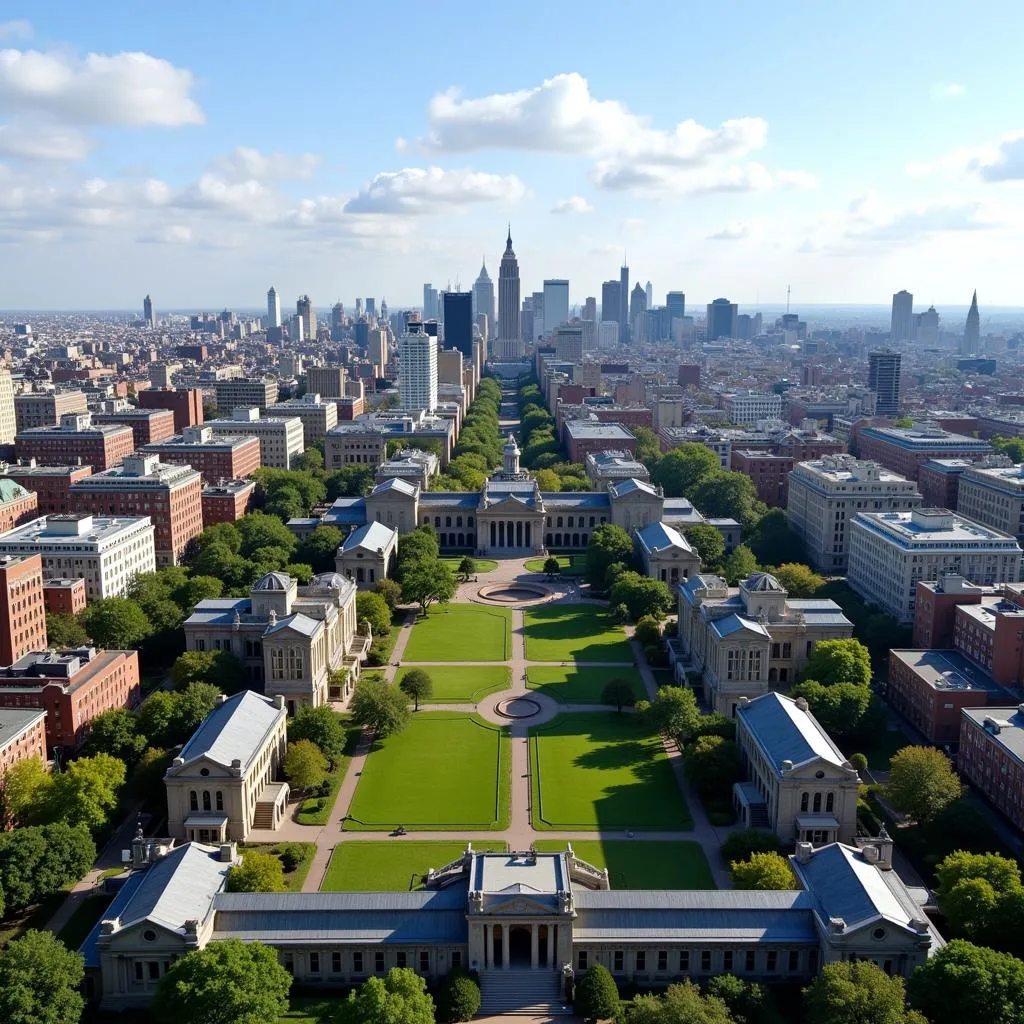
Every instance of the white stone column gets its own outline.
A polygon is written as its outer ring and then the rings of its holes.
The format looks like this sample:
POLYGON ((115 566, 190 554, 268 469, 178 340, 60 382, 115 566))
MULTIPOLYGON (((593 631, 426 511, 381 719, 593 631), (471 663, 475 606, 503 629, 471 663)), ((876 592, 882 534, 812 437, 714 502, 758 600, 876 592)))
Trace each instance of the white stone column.
POLYGON ((531 924, 531 967, 535 969, 539 966, 539 937, 538 924, 535 922, 531 924))

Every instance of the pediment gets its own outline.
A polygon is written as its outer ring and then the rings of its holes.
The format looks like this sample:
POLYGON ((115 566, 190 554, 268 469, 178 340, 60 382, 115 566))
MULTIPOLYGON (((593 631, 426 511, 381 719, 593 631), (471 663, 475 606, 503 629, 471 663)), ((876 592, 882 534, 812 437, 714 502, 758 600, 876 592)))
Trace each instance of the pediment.
POLYGON ((522 892, 504 892, 488 894, 484 912, 491 915, 518 916, 525 915, 551 915, 554 911, 549 898, 546 902, 522 892))
POLYGON ((524 511, 535 514, 540 514, 525 502, 515 497, 506 497, 500 501, 479 509, 480 514, 502 514, 507 513, 511 514, 522 515, 524 511))
POLYGON ((170 765, 165 777, 173 780, 193 782, 207 782, 213 779, 221 779, 236 778, 226 766, 213 760, 207 756, 201 755, 181 766, 170 765), (203 769, 208 770, 206 775, 200 774, 203 769))

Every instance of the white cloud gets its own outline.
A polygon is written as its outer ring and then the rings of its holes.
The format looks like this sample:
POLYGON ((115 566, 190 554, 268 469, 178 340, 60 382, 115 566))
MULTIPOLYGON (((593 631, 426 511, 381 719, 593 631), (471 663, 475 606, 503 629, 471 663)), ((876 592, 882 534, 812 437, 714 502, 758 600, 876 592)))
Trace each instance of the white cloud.
POLYGON ((930 90, 930 95, 933 100, 955 99, 963 96, 966 90, 964 85, 957 83, 934 83, 930 90))
POLYGON ((0 22, 0 40, 18 39, 22 40, 29 39, 33 36, 33 29, 31 23, 26 20, 20 19, 0 22))
POLYGON ((558 201, 552 209, 551 212, 555 214, 582 214, 592 212, 594 207, 584 198, 578 195, 574 195, 558 201))
POLYGON ((725 241, 734 241, 743 239, 749 237, 750 233, 750 227, 747 223, 740 221, 735 221, 717 231, 706 236, 708 240, 725 241))
POLYGON ((352 214, 428 214, 441 209, 457 208, 480 202, 514 203, 526 194, 525 185, 514 175, 503 176, 468 170, 446 170, 436 167, 424 168, 410 168, 378 174, 344 205, 344 212, 352 214))
POLYGON ((203 123, 203 113, 192 97, 193 77, 190 71, 145 53, 131 52, 109 55, 91 53, 81 58, 62 52, 6 49, 0 51, 0 107, 6 112, 49 116, 60 123, 90 125, 148 125, 171 126, 203 123))
POLYGON ((976 147, 960 147, 932 161, 915 162, 907 165, 907 172, 911 177, 922 178, 937 175, 955 179, 974 178, 987 183, 997 183, 1024 180, 1024 130, 1014 130, 1004 133, 996 142, 976 147))
POLYGON ((0 125, 0 157, 37 161, 77 161, 87 156, 91 148, 91 142, 83 133, 75 129, 39 124, 28 125, 20 123, 0 125))
POLYGON ((192 229, 184 224, 162 226, 153 231, 138 237, 137 241, 144 243, 161 244, 186 244, 192 241, 194 236, 192 229))
POLYGON ((214 174, 207 173, 200 176, 196 182, 176 194, 172 200, 174 206, 198 210, 213 211, 231 215, 246 220, 258 220, 272 218, 276 210, 277 200, 273 191, 266 186, 252 179, 238 182, 226 180, 214 174))
POLYGON ((310 178, 315 170, 320 158, 310 153, 292 155, 280 152, 262 153, 255 148, 238 146, 230 153, 221 156, 213 161, 212 168, 223 178, 234 181, 250 179, 262 182, 266 181, 310 178))

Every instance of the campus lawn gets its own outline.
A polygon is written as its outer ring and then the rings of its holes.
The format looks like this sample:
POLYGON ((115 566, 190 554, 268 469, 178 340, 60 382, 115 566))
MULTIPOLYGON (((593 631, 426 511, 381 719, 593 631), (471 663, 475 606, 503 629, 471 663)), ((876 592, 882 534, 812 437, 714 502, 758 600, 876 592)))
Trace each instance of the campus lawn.
POLYGON ((419 618, 414 626, 404 653, 404 662, 433 662, 456 661, 479 662, 503 661, 509 658, 511 650, 510 637, 511 612, 507 609, 468 604, 451 604, 443 606, 433 605, 425 618, 419 618))
MULTIPOLYGON (((478 574, 490 572, 498 568, 498 562, 491 559, 474 557, 475 571, 478 574)), ((439 559, 445 564, 449 566, 453 571, 457 573, 461 562, 464 556, 446 556, 439 559)))
POLYGON ((340 997, 333 999, 318 997, 299 997, 293 996, 289 1002, 290 1009, 278 1020, 279 1024, 321 1024, 333 1020, 339 1009, 342 1001, 340 997))
POLYGON ((564 604, 558 603, 527 609, 524 613, 527 660, 535 661, 619 662, 633 664, 633 654, 622 627, 614 622, 604 607, 581 604, 564 604))
POLYGON ((527 688, 538 690, 559 703, 568 704, 602 704, 602 692, 607 683, 614 679, 622 679, 631 685, 636 699, 645 699, 647 695, 639 672, 632 668, 590 667, 577 665, 572 667, 566 666, 533 666, 527 668, 527 688))
MULTIPOLYGON (((388 841, 343 841, 335 847, 320 891, 402 891, 422 889, 428 868, 439 868, 461 856, 466 847, 465 841, 419 841, 406 838, 398 838, 388 841)), ((497 841, 484 847, 474 846, 478 853, 485 849, 505 852, 508 846, 503 842, 497 841)))
POLYGON ((533 827, 539 830, 691 830, 692 820, 659 736, 651 734, 638 715, 619 715, 609 711, 563 714, 549 723, 530 730, 530 753, 533 827))
MULTIPOLYGON (((599 868, 608 868, 612 889, 716 889, 709 865, 699 843, 687 841, 595 840, 578 840, 571 843, 576 856, 599 868)), ((534 845, 539 852, 563 852, 566 848, 566 840, 537 840, 534 845)))
POLYGON ((405 730, 377 743, 367 758, 344 828, 350 831, 381 831, 404 825, 407 829, 459 831, 505 829, 509 820, 510 761, 507 731, 473 715, 420 711, 405 730))
MULTIPOLYGON (((495 665, 472 666, 430 667, 426 669, 433 682, 433 694, 425 703, 441 704, 448 703, 475 703, 492 693, 510 687, 511 670, 506 666, 495 665)), ((401 671, 397 681, 401 683, 401 678, 412 669, 407 667, 401 671)))
MULTIPOLYGON (((560 576, 584 576, 586 561, 584 555, 554 555, 560 567, 560 576)), ((525 568, 528 572, 543 573, 546 558, 528 559, 525 563, 525 568)))

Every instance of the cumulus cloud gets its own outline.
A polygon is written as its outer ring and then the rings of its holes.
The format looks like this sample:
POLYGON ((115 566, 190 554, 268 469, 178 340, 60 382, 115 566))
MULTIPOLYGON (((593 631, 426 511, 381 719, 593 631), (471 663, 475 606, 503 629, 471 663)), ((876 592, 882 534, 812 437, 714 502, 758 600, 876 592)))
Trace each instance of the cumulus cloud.
POLYGON ((750 236, 750 227, 746 222, 736 221, 705 237, 710 240, 723 241, 737 241, 750 236))
POLYGON ((233 181, 248 180, 267 181, 310 178, 314 172, 319 161, 315 155, 309 153, 294 155, 279 152, 263 153, 254 148, 239 146, 229 153, 216 158, 212 164, 212 169, 223 178, 233 181))
POLYGON ((558 201, 552 209, 552 213, 561 215, 566 214, 582 214, 592 212, 593 208, 589 202, 584 198, 578 195, 574 195, 558 201))
POLYGON ((82 125, 148 125, 171 126, 203 123, 203 113, 191 95, 193 84, 192 72, 142 52, 125 52, 113 55, 91 53, 81 58, 62 52, 9 49, 0 50, 0 108, 9 113, 49 116, 59 123, 82 125))
POLYGON ((0 157, 36 161, 73 161, 83 159, 91 150, 91 143, 86 135, 75 129, 36 123, 30 125, 20 123, 0 125, 0 157))
POLYGON ((998 183, 1024 180, 1024 130, 1014 130, 1004 133, 996 142, 976 147, 960 147, 932 161, 915 162, 907 165, 907 173, 912 177, 923 178, 937 175, 956 179, 969 178, 988 183, 998 183))
POLYGON ((354 214, 397 214, 418 215, 485 202, 515 203, 527 193, 525 187, 516 175, 504 176, 469 170, 446 170, 436 167, 425 168, 410 168, 378 174, 344 205, 344 212, 354 214))
POLYGON ((966 90, 964 85, 957 83, 934 83, 930 90, 930 95, 933 100, 955 99, 963 96, 966 90))
POLYGON ((20 19, 0 22, 0 41, 13 40, 26 40, 32 38, 33 32, 31 23, 26 20, 20 19))

